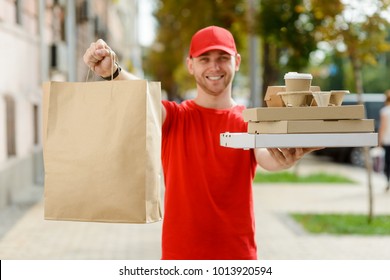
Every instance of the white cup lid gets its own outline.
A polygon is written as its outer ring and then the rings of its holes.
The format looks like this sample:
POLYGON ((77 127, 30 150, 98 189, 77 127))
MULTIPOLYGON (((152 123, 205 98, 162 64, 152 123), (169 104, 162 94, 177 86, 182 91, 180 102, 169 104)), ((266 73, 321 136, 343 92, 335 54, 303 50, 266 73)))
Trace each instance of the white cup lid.
POLYGON ((289 72, 284 75, 284 79, 311 79, 313 78, 311 74, 302 73, 294 72, 289 72))

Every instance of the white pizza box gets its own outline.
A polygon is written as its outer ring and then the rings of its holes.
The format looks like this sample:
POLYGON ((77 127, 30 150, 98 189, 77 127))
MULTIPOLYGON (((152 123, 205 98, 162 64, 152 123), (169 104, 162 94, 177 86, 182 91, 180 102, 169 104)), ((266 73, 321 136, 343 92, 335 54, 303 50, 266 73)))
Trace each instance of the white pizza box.
POLYGON ((321 133, 313 134, 260 134, 238 133, 231 133, 227 132, 220 134, 220 145, 224 147, 247 149, 256 148, 283 148, 306 147, 373 147, 378 145, 378 133, 329 133, 325 134, 321 133))

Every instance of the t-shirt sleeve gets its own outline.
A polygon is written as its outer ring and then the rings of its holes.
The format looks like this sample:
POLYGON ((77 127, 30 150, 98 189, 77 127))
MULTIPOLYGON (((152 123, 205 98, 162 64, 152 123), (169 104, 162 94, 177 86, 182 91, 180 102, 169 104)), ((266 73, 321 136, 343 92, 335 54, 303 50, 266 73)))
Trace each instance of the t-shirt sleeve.
POLYGON ((177 115, 178 107, 179 105, 173 101, 163 100, 162 103, 165 108, 166 112, 166 118, 162 127, 162 130, 163 134, 166 134, 169 130, 173 121, 174 121, 175 117, 176 113, 177 115))

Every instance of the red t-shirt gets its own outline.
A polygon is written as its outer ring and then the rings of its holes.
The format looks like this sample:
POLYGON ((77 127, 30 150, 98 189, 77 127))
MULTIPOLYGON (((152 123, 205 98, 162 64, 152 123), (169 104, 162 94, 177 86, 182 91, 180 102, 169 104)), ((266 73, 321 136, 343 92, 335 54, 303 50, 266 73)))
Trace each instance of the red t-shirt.
POLYGON ((162 242, 162 259, 257 259, 257 253, 254 233, 255 229, 253 207, 252 182, 256 168, 256 161, 252 150, 233 149, 220 146, 220 133, 229 132, 247 132, 247 124, 243 121, 242 114, 245 106, 235 106, 231 109, 221 110, 203 108, 190 99, 179 105, 173 102, 163 101, 167 114, 166 120, 163 126, 162 159, 165 181, 165 197, 162 242))

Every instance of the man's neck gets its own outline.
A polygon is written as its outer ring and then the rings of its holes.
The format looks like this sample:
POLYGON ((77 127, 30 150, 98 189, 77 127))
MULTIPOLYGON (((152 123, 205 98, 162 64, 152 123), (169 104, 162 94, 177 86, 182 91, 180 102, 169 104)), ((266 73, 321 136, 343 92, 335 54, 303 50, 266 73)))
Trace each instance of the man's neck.
POLYGON ((200 98, 198 95, 195 99, 194 97, 194 102, 198 105, 205 108, 218 109, 229 109, 236 105, 236 102, 231 98, 220 100, 217 99, 219 98, 210 98, 206 99, 204 98, 200 98))
POLYGON ((231 97, 231 92, 227 92, 223 94, 215 96, 210 94, 207 94, 203 92, 198 90, 197 96, 194 98, 194 102, 198 105, 202 107, 214 109, 228 109, 236 105, 236 103, 231 97))

